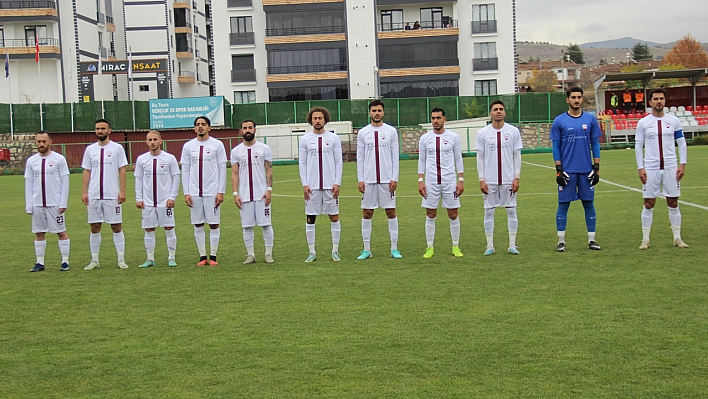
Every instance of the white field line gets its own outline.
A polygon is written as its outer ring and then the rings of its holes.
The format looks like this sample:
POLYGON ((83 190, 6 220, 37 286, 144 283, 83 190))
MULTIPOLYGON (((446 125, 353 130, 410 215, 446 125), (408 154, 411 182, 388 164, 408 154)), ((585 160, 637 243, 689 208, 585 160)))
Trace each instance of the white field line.
MULTIPOLYGON (((640 189, 635 188, 617 183, 606 180, 607 179, 599 179, 606 184, 612 185, 627 190, 641 193, 644 192, 640 189)), ((701 209, 708 211, 708 206, 693 203, 681 200, 678 200, 679 204, 695 207, 701 209)), ((536 164, 531 162, 521 161, 524 163, 533 166, 549 169, 554 169, 556 168, 546 165, 536 164)), ((660 198, 666 198, 661 196, 660 198)))

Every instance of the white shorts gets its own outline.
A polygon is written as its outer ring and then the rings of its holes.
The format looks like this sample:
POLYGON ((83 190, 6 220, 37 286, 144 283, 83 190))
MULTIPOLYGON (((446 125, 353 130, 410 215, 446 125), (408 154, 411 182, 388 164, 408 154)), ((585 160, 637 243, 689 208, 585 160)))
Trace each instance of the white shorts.
POLYGON ((142 210, 142 228, 144 229, 160 227, 174 227, 175 225, 174 208, 160 207, 152 207, 146 206, 142 210))
POLYGON ((242 227, 244 228, 258 226, 271 226, 271 207, 265 205, 266 201, 264 200, 253 201, 243 202, 241 205, 240 215, 242 227))
POLYGON ((305 211, 306 215, 319 215, 323 214, 330 215, 335 215, 339 214, 338 199, 333 198, 333 190, 329 189, 317 190, 319 189, 313 189, 309 200, 305 200, 305 211))
POLYGON ((34 206, 32 212, 32 233, 60 233, 66 231, 64 214, 60 214, 59 207, 40 207, 34 206))
POLYGON ((395 191, 392 195, 389 190, 389 184, 385 183, 379 184, 374 183, 370 184, 365 184, 365 191, 362 195, 361 209, 375 209, 377 208, 390 209, 396 208, 396 202, 395 191))
POLYGON ((201 197, 197 196, 192 196, 193 204, 192 208, 190 208, 191 224, 196 225, 205 223, 211 225, 216 224, 220 224, 220 206, 215 206, 215 200, 216 196, 205 196, 201 197))
POLYGON ((489 209, 499 207, 513 207, 517 206, 515 193, 513 193, 511 184, 505 184, 501 185, 495 184, 488 184, 488 194, 484 194, 484 208, 489 209))
POLYGON ((122 224, 122 205, 118 203, 117 199, 95 199, 89 200, 88 209, 88 223, 94 223, 122 224))
POLYGON ((650 169, 646 169, 647 177, 647 181, 645 185, 643 185, 643 198, 655 198, 662 194, 666 197, 680 197, 680 182, 676 182, 676 176, 677 168, 669 168, 664 170, 650 169))
POLYGON ((437 209, 441 195, 442 197, 442 207, 448 209, 456 209, 460 207, 459 197, 455 194, 456 188, 456 183, 436 184, 430 184, 426 183, 426 188, 427 198, 423 198, 421 206, 428 209, 437 209))

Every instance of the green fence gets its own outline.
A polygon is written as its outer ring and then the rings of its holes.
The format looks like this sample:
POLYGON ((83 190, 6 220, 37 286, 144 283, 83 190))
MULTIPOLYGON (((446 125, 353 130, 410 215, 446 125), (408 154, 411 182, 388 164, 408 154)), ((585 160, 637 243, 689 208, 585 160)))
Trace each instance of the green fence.
MULTIPOLYGON (((94 131, 94 121, 102 117, 110 121, 114 130, 146 130, 150 128, 149 117, 149 101, 106 101, 102 102, 46 104, 0 104, 0 133, 32 133, 42 129, 52 132, 83 131, 94 131)), ((506 122, 513 123, 548 122, 567 109, 564 93, 525 93, 506 95, 384 99, 386 119, 388 123, 398 127, 415 126, 428 121, 431 109, 438 107, 445 109, 448 121, 488 116, 489 103, 500 98, 504 102, 507 114, 506 122)), ((308 110, 315 106, 323 106, 329 110, 333 121, 351 121, 356 129, 368 124, 368 100, 321 100, 288 102, 245 104, 225 104, 226 127, 237 127, 242 119, 252 119, 259 125, 305 123, 308 110)))

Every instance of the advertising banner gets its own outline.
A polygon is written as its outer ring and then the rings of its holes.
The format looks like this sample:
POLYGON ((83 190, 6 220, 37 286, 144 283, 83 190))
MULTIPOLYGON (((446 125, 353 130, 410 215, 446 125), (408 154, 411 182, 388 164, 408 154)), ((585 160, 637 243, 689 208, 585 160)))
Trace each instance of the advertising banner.
POLYGON ((194 120, 200 116, 205 116, 209 118, 211 122, 211 126, 224 126, 224 100, 222 96, 216 97, 199 97, 149 100, 150 116, 150 125, 151 129, 160 129, 189 128, 194 126, 194 120))

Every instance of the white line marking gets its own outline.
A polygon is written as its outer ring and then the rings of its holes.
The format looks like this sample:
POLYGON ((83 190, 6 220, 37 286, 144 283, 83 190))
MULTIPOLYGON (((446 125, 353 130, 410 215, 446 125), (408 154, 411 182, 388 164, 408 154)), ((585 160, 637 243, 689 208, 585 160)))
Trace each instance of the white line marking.
MULTIPOLYGON (((632 187, 609 181, 601 178, 600 181, 605 183, 611 185, 635 192, 642 193, 643 191, 639 189, 632 187)), ((701 209, 708 211, 708 206, 693 203, 681 200, 678 200, 679 204, 695 207, 701 209)), ((522 161, 522 163, 538 167, 549 169, 555 169, 554 167, 532 163, 530 162, 522 161)), ((660 196, 660 198, 665 198, 664 196, 660 196)))

